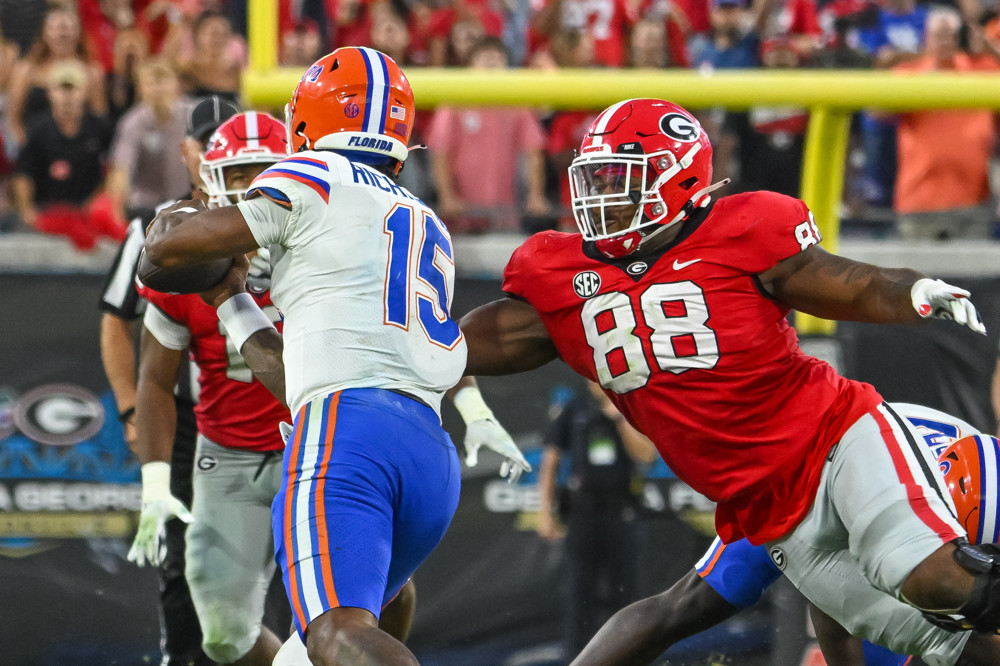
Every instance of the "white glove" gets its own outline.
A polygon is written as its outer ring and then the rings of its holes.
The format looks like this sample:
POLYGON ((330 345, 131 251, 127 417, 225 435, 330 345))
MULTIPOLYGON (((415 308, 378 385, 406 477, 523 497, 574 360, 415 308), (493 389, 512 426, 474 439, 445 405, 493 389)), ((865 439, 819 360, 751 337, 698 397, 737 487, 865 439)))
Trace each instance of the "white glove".
POLYGON ((485 403, 478 388, 473 386, 460 390, 455 396, 453 401, 466 424, 466 435, 463 443, 466 451, 466 465, 473 468, 478 462, 478 451, 481 446, 485 446, 502 456, 504 460, 500 469, 500 476, 506 478, 510 484, 516 482, 524 471, 531 471, 531 467, 513 440, 503 427, 497 422, 492 412, 485 403))
POLYGON ((143 490, 142 495, 142 506, 137 533, 126 558, 141 567, 148 563, 158 567, 162 562, 166 554, 165 533, 165 525, 170 518, 176 517, 188 524, 194 522, 194 517, 181 501, 172 495, 169 490, 170 474, 170 463, 159 461, 144 464, 141 469, 143 490))
POLYGON ((288 440, 293 432, 293 428, 292 424, 283 421, 279 423, 279 430, 283 443, 287 444, 288 440))
POLYGON ((970 292, 948 284, 942 281, 928 278, 922 278, 914 283, 911 289, 911 299, 913 306, 919 315, 924 318, 928 317, 949 320, 953 320, 958 324, 966 326, 976 332, 985 335, 986 329, 975 307, 969 299, 970 292))

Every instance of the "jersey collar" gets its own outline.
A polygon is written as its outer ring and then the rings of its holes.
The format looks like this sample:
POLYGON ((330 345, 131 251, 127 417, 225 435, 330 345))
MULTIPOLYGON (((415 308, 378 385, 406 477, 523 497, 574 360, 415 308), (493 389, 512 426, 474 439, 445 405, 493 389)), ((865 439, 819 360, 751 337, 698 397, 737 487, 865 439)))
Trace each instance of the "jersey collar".
POLYGON ((716 202, 712 201, 708 205, 693 212, 689 218, 682 222, 682 228, 676 237, 662 247, 648 253, 639 252, 619 258, 609 258, 599 251, 593 241, 582 241, 582 248, 585 256, 592 259, 616 268, 624 273, 636 283, 665 255, 694 233, 708 217, 716 202), (637 271, 633 266, 639 264, 644 264, 645 268, 637 271))

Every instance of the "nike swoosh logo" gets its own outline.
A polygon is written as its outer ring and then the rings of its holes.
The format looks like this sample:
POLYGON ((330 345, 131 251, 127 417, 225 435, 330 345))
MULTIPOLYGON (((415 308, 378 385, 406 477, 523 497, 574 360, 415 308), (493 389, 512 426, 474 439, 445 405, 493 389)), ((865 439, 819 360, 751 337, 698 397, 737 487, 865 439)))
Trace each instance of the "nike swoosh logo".
POLYGON ((696 259, 684 262, 681 262, 675 259, 673 263, 673 270, 679 270, 698 262, 702 259, 698 258, 696 259))

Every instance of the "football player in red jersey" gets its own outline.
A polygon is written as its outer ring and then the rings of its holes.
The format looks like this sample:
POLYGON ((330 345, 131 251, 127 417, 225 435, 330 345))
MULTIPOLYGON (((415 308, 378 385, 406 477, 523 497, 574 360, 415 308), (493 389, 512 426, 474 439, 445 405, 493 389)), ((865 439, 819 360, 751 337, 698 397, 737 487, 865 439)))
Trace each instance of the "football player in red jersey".
POLYGON ((601 384, 616 406, 636 428, 650 437, 674 473, 717 504, 716 528, 725 543, 744 537, 754 544, 764 544, 787 577, 815 604, 854 632, 881 621, 894 627, 891 649, 921 656, 929 664, 998 663, 1000 647, 984 633, 953 633, 924 621, 921 611, 961 615, 967 627, 991 633, 1000 628, 1000 565, 995 555, 967 542, 931 456, 912 429, 871 386, 841 377, 828 364, 802 353, 786 316, 793 308, 819 317, 880 323, 916 323, 927 317, 951 319, 979 333, 986 332, 967 292, 907 269, 885 269, 825 253, 812 215, 802 201, 766 191, 712 199, 711 143, 697 121, 685 109, 661 100, 641 99, 619 102, 598 115, 570 169, 574 214, 582 235, 546 231, 531 237, 514 253, 505 271, 503 287, 508 297, 476 309, 460 321, 469 345, 468 374, 501 375, 535 368, 559 357, 582 375, 601 384), (868 618, 873 611, 838 595, 838 574, 858 565, 871 586, 905 602, 890 617, 868 618))
MULTIPOLYGON (((186 536, 186 575, 203 634, 203 650, 217 663, 270 664, 282 641, 261 624, 265 597, 275 569, 270 506, 280 484, 283 442, 277 425, 290 414, 252 374, 223 333, 214 310, 195 295, 167 295, 143 288, 142 293, 149 301, 142 334, 137 402, 137 452, 142 463, 143 501, 140 526, 129 558, 159 564, 158 537, 164 520, 175 515, 191 523, 186 536), (198 431, 193 501, 190 513, 169 491, 169 460, 173 437, 173 387, 187 346, 199 367, 200 400, 195 409, 198 431)), ((245 112, 225 121, 211 138, 202 157, 202 176, 212 203, 223 206, 235 202, 256 175, 287 154, 284 124, 265 113, 245 112)), ((282 322, 268 294, 269 267, 262 267, 248 291, 279 328, 282 322)))

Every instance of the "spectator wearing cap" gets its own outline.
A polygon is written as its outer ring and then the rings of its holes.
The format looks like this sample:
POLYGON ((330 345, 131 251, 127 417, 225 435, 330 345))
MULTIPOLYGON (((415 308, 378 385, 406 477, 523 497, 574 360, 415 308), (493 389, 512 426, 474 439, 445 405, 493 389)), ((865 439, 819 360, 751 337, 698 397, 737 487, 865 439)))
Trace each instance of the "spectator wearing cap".
POLYGON ((92 249, 100 235, 120 240, 124 237, 125 223, 113 215, 109 203, 97 196, 102 182, 105 158, 110 140, 110 129, 104 120, 89 112, 86 107, 88 74, 83 65, 68 59, 49 68, 47 90, 50 109, 29 124, 26 141, 20 151, 11 181, 12 203, 27 226, 46 233, 65 235, 80 249, 92 249))
POLYGON ((708 36, 697 35, 688 43, 691 66, 698 68, 716 69, 737 68, 753 68, 760 65, 759 56, 760 35, 766 23, 773 0, 755 0, 751 9, 747 8, 746 0, 711 0, 710 17, 712 29, 708 36))
POLYGON ((87 105, 95 115, 104 115, 107 111, 102 68, 91 59, 84 41, 78 17, 74 10, 57 6, 49 9, 45 16, 40 34, 26 56, 15 65, 11 75, 10 87, 6 107, 12 138, 18 145, 26 140, 26 125, 29 119, 42 116, 48 110, 48 93, 49 71, 54 65, 68 61, 75 61, 84 67, 87 77, 85 89, 87 105))
POLYGON ((108 193, 126 218, 131 218, 153 209, 162 201, 179 198, 188 191, 189 181, 187 170, 176 149, 184 139, 189 100, 180 97, 178 78, 171 66, 160 57, 143 62, 138 71, 138 85, 139 103, 123 116, 118 126, 112 148, 107 186, 108 193))
MULTIPOLYGON (((902 114, 898 120, 898 171, 894 196, 894 204, 900 236, 910 239, 990 238, 993 234, 995 218, 988 178, 989 162, 994 153, 997 135, 992 110, 927 110, 902 114)), ((924 52, 916 59, 899 65, 894 70, 902 72, 945 71, 959 72, 1000 69, 994 59, 988 56, 971 56, 959 49, 959 34, 963 19, 951 8, 936 8, 927 15, 924 52)))
MULTIPOLYGON (((545 216, 549 210, 545 197, 544 134, 538 121, 530 110, 514 108, 463 108, 439 107, 434 115, 427 137, 435 186, 438 194, 438 210, 453 231, 522 231, 518 203, 518 186, 519 162, 523 160, 526 195, 524 208, 529 216, 545 216)), ((474 69, 501 69, 507 66, 507 50, 500 38, 486 37, 473 50, 470 66, 474 69)))

